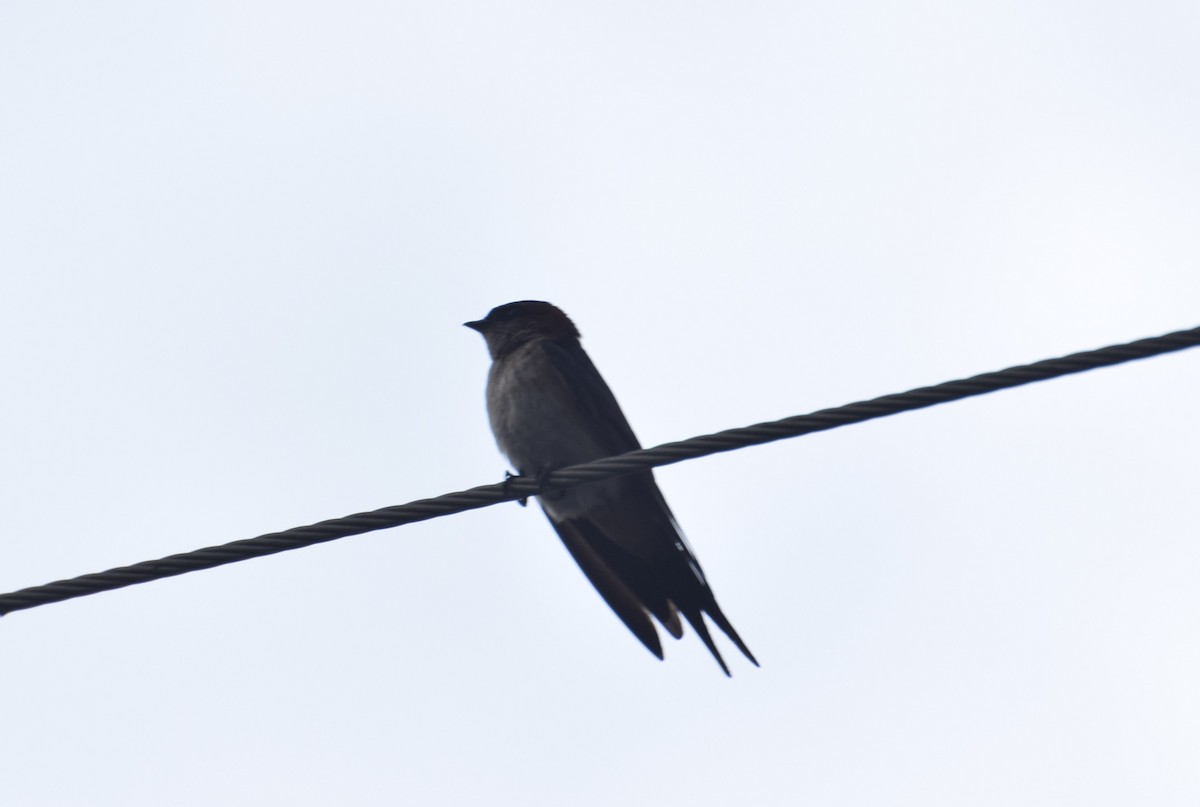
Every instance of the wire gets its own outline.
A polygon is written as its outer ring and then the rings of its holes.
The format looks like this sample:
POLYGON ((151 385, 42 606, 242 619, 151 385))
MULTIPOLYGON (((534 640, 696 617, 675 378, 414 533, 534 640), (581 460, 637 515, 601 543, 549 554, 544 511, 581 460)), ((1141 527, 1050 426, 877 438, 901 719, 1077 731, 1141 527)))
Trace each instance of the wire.
POLYGON ((0 594, 0 616, 20 610, 326 542, 349 536, 421 521, 646 470, 704 456, 826 430, 1035 382, 1190 348, 1200 344, 1200 327, 1015 367, 742 428, 731 429, 556 470, 540 480, 526 476, 412 502, 126 566, 0 594))

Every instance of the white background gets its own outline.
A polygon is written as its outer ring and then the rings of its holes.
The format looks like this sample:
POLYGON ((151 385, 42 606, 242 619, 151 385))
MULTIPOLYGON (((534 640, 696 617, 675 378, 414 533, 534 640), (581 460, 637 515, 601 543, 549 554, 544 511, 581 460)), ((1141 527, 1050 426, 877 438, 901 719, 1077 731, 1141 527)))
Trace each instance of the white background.
MULTIPOLYGON (((459 324, 511 299, 547 299, 567 310, 646 446, 1200 324, 1200 8, 1193 2, 861 3, 8 2, 0 8, 0 498, 0 592, 498 480, 505 467, 488 433, 482 395, 487 359, 481 338, 459 324)), ((1200 508, 1196 493, 1198 350, 663 469, 657 475, 732 621, 764 665, 756 671, 724 643, 735 677, 727 681, 691 633, 653 660, 592 591, 536 508, 507 505, 13 614, 0 620, 0 803, 7 805, 671 805, 1193 805, 1200 801, 1200 508)))

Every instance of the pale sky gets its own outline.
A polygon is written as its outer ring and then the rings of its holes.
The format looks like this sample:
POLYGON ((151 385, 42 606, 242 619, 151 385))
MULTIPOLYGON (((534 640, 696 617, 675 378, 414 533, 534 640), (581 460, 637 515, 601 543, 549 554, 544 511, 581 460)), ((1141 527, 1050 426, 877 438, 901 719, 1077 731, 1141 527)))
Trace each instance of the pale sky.
MULTIPOLYGON (((0 6, 0 437, 5 536, 0 542, 0 592, 500 480, 506 467, 486 426, 483 340, 459 324, 511 299, 547 299, 567 311, 646 446, 1200 324, 1200 6, 1190 2, 748 3, 13 2, 0 6)), ((690 630, 659 662, 644 651, 586 582, 537 508, 509 504, 13 614, 0 620, 0 804, 24 807, 180 805, 1104 805, 1200 803, 1200 498, 1196 497, 1200 351, 1191 351, 663 469, 657 477, 730 619, 763 664, 758 670, 721 643, 735 677, 726 679, 690 630)))

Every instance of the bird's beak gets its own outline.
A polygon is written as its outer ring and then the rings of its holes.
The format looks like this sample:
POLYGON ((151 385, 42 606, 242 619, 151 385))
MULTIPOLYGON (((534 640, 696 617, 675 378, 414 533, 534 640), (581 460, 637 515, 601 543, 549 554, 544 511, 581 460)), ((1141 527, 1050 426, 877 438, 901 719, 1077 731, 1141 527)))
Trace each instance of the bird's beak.
POLYGON ((484 321, 480 320, 481 321, 470 321, 463 323, 464 326, 472 329, 478 332, 483 333, 484 329, 484 321))

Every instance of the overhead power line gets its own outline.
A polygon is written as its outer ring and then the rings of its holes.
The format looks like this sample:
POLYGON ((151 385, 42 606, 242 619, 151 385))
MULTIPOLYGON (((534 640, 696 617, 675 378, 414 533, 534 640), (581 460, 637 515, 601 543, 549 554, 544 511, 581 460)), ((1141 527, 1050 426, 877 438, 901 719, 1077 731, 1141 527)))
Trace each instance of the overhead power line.
POLYGON ((572 487, 718 453, 830 429, 1031 383, 1185 349, 1200 344, 1200 327, 1028 364, 778 420, 687 439, 557 470, 539 480, 527 476, 336 519, 50 583, 0 595, 0 615, 60 601, 317 544, 348 536, 425 520, 572 487))

